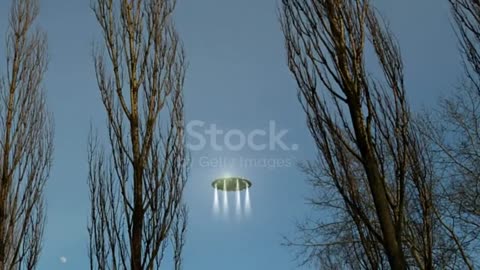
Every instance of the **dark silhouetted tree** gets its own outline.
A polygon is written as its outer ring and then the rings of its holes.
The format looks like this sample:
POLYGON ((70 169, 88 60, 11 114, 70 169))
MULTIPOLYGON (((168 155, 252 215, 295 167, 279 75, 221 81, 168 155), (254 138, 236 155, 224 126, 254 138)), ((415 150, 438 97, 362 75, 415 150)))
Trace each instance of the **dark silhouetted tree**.
POLYGON ((0 66, 0 102, 0 269, 36 269, 42 245, 42 241, 45 219, 45 213, 43 191, 51 167, 53 146, 53 125, 51 117, 46 108, 45 99, 45 92, 42 86, 44 74, 47 68, 47 44, 46 35, 35 27, 35 22, 39 12, 39 3, 35 0, 14 0, 10 10, 9 25, 6 35, 6 65, 0 66))
POLYGON ((368 0, 282 0, 281 19, 287 51, 288 65, 298 85, 298 97, 307 116, 307 123, 318 150, 318 160, 303 165, 317 194, 311 200, 312 205, 319 209, 323 216, 311 218, 299 225, 300 239, 287 241, 287 245, 298 247, 304 263, 315 262, 327 269, 406 269, 410 267, 429 269, 449 267, 456 257, 449 252, 453 246, 442 225, 443 220, 437 209, 437 192, 440 187, 435 164, 436 156, 429 141, 423 136, 419 126, 413 123, 406 97, 402 60, 398 44, 368 0))
POLYGON ((91 213, 89 229, 91 269, 159 269, 166 250, 171 247, 175 268, 180 270, 186 227, 186 211, 182 196, 187 177, 187 165, 184 132, 183 86, 186 65, 183 50, 172 21, 175 4, 174 0, 94 0, 92 6, 102 33, 108 61, 99 53, 95 54, 95 68, 98 85, 107 116, 109 145, 105 148, 98 144, 95 136, 91 136, 89 152, 89 182, 91 198, 91 213))

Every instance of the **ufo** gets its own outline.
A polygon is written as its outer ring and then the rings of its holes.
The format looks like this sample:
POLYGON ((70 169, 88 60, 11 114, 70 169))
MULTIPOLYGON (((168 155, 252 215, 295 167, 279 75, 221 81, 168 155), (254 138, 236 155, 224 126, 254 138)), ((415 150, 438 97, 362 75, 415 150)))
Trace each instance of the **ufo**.
POLYGON ((219 178, 213 181, 211 186, 215 189, 225 191, 239 191, 244 190, 251 187, 252 183, 247 179, 240 177, 222 177, 224 178, 219 178))

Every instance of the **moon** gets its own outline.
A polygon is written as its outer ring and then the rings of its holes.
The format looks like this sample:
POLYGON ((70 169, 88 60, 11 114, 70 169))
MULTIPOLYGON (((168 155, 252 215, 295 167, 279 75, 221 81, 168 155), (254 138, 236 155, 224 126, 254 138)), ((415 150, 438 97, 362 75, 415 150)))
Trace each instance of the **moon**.
POLYGON ((58 259, 60 259, 60 262, 64 264, 67 263, 67 258, 64 256, 62 256, 58 259))

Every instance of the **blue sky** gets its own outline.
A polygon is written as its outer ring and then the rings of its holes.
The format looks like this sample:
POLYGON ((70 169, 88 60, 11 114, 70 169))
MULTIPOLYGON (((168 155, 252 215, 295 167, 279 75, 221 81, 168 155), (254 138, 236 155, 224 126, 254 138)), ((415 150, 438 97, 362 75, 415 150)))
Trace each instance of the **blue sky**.
MULTIPOLYGON (((192 153, 192 167, 185 197, 190 209, 189 224, 184 269, 214 269, 265 269, 288 270, 297 268, 291 251, 281 246, 282 235, 292 235, 295 221, 310 213, 304 199, 310 192, 304 176, 296 166, 275 169, 259 168, 205 168, 198 162, 202 157, 215 158, 273 158, 299 160, 311 159, 315 155, 302 112, 296 98, 296 86, 287 69, 282 38, 277 15, 278 0, 178 0, 176 15, 177 29, 184 43, 189 65, 185 87, 186 109, 187 120, 200 120, 226 130, 239 129, 245 132, 267 128, 270 120, 274 120, 279 129, 289 129, 285 142, 300 145, 299 151, 215 151, 209 148, 192 153), (212 179, 227 174, 248 177, 254 183, 251 191, 252 211, 251 216, 242 220, 215 218, 212 214, 213 191, 210 185, 212 179)), ((99 99, 91 57, 92 45, 98 34, 95 20, 89 8, 89 0, 41 0, 40 25, 48 32, 50 64, 45 82, 49 106, 55 117, 55 161, 46 191, 48 206, 48 220, 40 269, 88 269, 86 224, 88 209, 86 142, 91 119, 99 127, 105 124, 105 115, 99 99), (61 256, 67 257, 67 263, 60 263, 61 256)), ((449 21, 447 1, 429 0, 420 1, 410 0, 398 1, 375 1, 399 40, 404 58, 407 90, 414 110, 431 106, 440 93, 448 93, 455 85, 461 73, 455 38, 449 21)), ((0 38, 4 39, 10 0, 0 0, 0 38)))

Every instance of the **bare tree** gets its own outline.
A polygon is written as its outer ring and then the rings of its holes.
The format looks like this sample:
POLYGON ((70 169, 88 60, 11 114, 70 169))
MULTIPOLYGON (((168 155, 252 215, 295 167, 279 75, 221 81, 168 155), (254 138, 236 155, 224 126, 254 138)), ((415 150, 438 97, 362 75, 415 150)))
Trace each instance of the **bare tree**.
POLYGON ((465 262, 466 268, 473 269, 478 266, 478 261, 473 259, 480 250, 478 238, 480 231, 480 173, 478 166, 480 159, 480 23, 480 2, 475 0, 449 0, 462 57, 462 61, 465 72, 465 77, 461 85, 450 95, 441 99, 440 108, 435 115, 429 115, 423 122, 423 132, 435 147, 435 151, 439 153, 438 162, 443 177, 442 186, 442 207, 439 212, 443 216, 442 225, 454 244, 461 259, 465 262))
POLYGON ((104 149, 93 135, 90 139, 89 160, 89 182, 91 198, 91 213, 89 229, 90 243, 90 269, 158 269, 167 249, 172 247, 175 269, 180 269, 186 224, 186 210, 181 198, 187 177, 187 163, 184 138, 183 85, 186 65, 183 50, 172 21, 175 0, 93 0, 92 7, 101 30, 108 57, 106 62, 101 53, 96 53, 94 59, 98 85, 108 121, 109 146, 104 149))
POLYGON ((50 114, 46 111, 45 92, 42 86, 43 77, 47 67, 47 43, 46 36, 41 30, 35 29, 35 21, 39 13, 39 3, 35 0, 14 0, 10 9, 9 26, 6 35, 6 67, 0 75, 0 262, 0 269, 36 269, 41 249, 45 217, 43 191, 52 162, 53 139, 53 126, 50 114))
POLYGON ((300 247, 300 256, 304 256, 304 262, 320 261, 322 267, 329 269, 347 268, 354 269, 405 269, 412 266, 422 269, 432 269, 445 266, 453 260, 446 255, 442 229, 437 218, 435 191, 439 188, 431 147, 412 122, 404 85, 403 65, 399 48, 393 36, 385 26, 367 0, 282 0, 281 21, 286 44, 289 67, 298 85, 298 97, 307 116, 307 123, 319 152, 317 161, 303 166, 318 194, 310 202, 322 211, 321 218, 314 217, 299 226, 301 237, 298 241, 287 241, 288 245, 300 247))
POLYGON ((457 32, 457 36, 459 41, 468 83, 467 87, 472 87, 480 90, 479 73, 480 75, 480 2, 473 0, 449 0, 450 5, 457 32))

